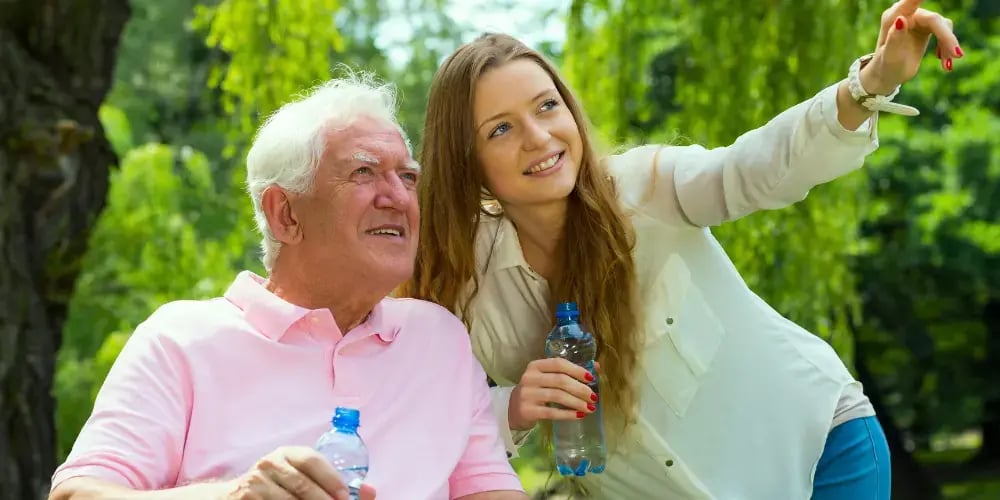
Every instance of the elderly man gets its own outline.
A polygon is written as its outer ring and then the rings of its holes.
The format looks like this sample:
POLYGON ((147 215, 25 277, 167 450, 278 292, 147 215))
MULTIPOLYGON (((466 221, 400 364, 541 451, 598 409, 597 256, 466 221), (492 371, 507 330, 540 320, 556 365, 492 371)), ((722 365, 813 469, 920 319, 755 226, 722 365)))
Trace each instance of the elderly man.
POLYGON ((341 476, 311 448, 328 424, 336 406, 360 408, 360 434, 370 450, 370 468, 362 498, 400 499, 527 499, 497 435, 485 374, 474 357, 463 324, 443 308, 421 301, 386 297, 411 274, 418 237, 419 215, 415 193, 419 172, 394 116, 395 104, 391 88, 353 77, 321 86, 304 99, 284 106, 262 126, 247 158, 247 181, 263 243, 266 279, 244 271, 221 298, 203 301, 177 301, 161 307, 135 330, 104 383, 92 413, 66 462, 54 474, 51 498, 157 499, 162 498, 348 498, 341 476))

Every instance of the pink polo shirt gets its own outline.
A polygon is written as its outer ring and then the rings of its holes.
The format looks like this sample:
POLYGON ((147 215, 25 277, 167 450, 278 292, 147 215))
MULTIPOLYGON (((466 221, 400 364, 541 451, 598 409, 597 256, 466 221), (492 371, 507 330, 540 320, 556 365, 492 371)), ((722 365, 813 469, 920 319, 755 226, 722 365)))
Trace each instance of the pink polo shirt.
POLYGON ((177 301, 162 306, 135 330, 109 373, 97 397, 93 413, 81 431, 68 458, 53 474, 53 487, 70 477, 87 476, 115 482, 135 489, 160 489, 213 479, 229 479, 244 473, 260 458, 282 445, 312 445, 328 428, 336 406, 360 408, 360 434, 370 450, 369 484, 376 488, 379 499, 447 499, 492 490, 524 490, 508 462, 493 414, 484 371, 472 354, 468 334, 460 321, 440 306, 418 300, 385 298, 363 323, 342 336, 329 310, 308 310, 283 301, 263 288, 263 278, 243 271, 222 298, 203 301, 177 301))

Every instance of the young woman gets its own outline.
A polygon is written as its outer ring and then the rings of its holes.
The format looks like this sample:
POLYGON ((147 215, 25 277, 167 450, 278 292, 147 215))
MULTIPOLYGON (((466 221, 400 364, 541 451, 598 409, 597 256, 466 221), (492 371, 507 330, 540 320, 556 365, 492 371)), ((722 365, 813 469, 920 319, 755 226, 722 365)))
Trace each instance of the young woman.
POLYGON ((903 0, 885 11, 875 53, 854 62, 846 77, 724 148, 642 146, 603 159, 594 151, 581 107, 553 66, 538 53, 505 35, 486 35, 458 49, 437 72, 430 93, 423 142, 420 195, 422 244, 414 277, 402 293, 442 304, 463 318, 470 330, 474 351, 495 383, 493 406, 512 454, 538 421, 579 418, 593 411, 597 397, 586 384, 592 375, 567 361, 543 359, 544 338, 553 325, 555 302, 573 300, 599 341, 600 395, 611 451, 605 473, 581 478, 589 497, 623 499, 669 498, 742 499, 889 499, 889 452, 870 403, 831 346, 775 312, 749 289, 707 228, 759 210, 783 207, 802 200, 810 189, 859 168, 877 144, 870 120, 873 109, 910 115, 912 109, 888 101, 899 85, 914 77, 932 35, 937 37, 944 68, 963 55, 947 19, 918 7, 921 2, 903 0))

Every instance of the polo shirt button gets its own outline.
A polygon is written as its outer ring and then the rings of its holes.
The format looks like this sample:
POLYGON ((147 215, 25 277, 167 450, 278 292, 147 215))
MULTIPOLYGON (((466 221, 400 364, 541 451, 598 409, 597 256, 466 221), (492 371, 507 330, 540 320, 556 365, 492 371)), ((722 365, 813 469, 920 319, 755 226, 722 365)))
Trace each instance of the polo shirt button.
POLYGON ((512 457, 512 453, 508 451, 507 453, 506 451, 506 454, 507 458, 511 458, 512 457))
POLYGON ((667 317, 666 320, 666 324, 668 325, 672 325, 674 322, 674 318, 672 317, 667 317))
POLYGON ((671 467, 674 465, 674 461, 671 459, 669 459, 665 461, 664 464, 666 467, 671 467))

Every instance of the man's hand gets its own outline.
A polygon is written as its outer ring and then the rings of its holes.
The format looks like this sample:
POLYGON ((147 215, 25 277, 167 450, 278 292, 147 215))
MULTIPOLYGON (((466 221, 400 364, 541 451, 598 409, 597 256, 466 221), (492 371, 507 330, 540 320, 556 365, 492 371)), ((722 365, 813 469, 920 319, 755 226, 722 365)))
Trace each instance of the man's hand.
MULTIPOLYGON (((316 451, 307 447, 282 447, 262 458, 246 473, 231 482, 232 487, 224 498, 230 500, 327 500, 331 498, 338 500, 350 500, 349 491, 346 483, 334 467, 330 464, 316 451)), ((375 490, 366 485, 361 488, 361 500, 375 500, 375 490)))
POLYGON ((477 493, 461 497, 457 500, 528 500, 529 496, 523 492, 517 491, 491 491, 485 492, 477 493))
MULTIPOLYGON (((86 477, 76 477, 67 480, 56 488, 49 497, 50 500, 103 499, 128 500, 161 500, 181 498, 210 498, 224 500, 326 500, 332 498, 339 500, 349 500, 348 487, 337 471, 317 452, 307 447, 286 447, 278 449, 259 460, 247 473, 231 481, 194 484, 175 488, 151 491, 137 491, 117 484, 86 477)), ((375 489, 364 484, 360 491, 360 500, 375 500, 375 489)))

